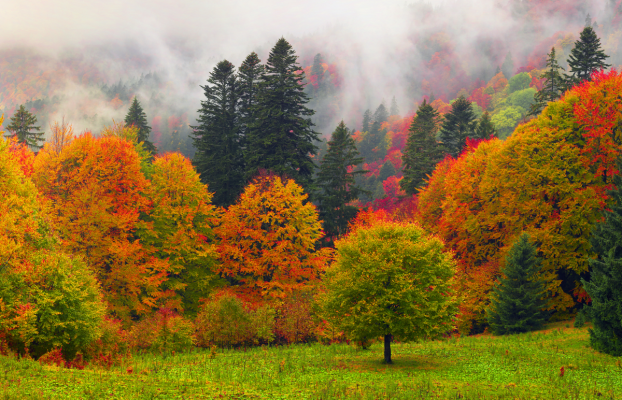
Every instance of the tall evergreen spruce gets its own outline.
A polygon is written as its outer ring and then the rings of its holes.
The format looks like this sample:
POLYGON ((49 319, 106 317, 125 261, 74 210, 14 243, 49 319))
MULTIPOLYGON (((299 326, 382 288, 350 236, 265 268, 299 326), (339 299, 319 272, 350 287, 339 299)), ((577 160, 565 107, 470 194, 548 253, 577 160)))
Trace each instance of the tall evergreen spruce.
POLYGON ((467 100, 464 96, 461 96, 452 103, 452 110, 446 115, 440 130, 440 139, 444 147, 446 152, 455 158, 462 150, 468 136, 473 136, 473 132, 475 128, 476 118, 474 114, 471 102, 467 100))
POLYGON ((545 79, 542 89, 535 94, 535 101, 532 105, 528 115, 536 116, 541 113, 544 108, 551 102, 558 100, 561 96, 565 89, 566 83, 562 72, 559 72, 564 69, 557 63, 555 47, 553 47, 548 55, 546 66, 547 70, 539 77, 545 79))
POLYGON ((392 99, 390 111, 390 115, 393 116, 399 116, 400 112, 399 107, 397 104, 397 102, 395 96, 392 99))
POLYGON ((349 167, 355 167, 364 161, 356 148, 355 141, 342 120, 332 135, 328 145, 328 150, 321 163, 317 179, 317 184, 319 191, 316 197, 320 213, 320 219, 324 221, 324 230, 327 237, 332 239, 344 234, 350 221, 358 211, 358 207, 347 204, 357 199, 362 190, 355 185, 355 176, 367 172, 362 170, 350 171, 349 167))
POLYGON ((410 127, 404 153, 402 158, 403 162, 403 178, 400 182, 400 186, 407 194, 415 194, 419 188, 424 185, 426 177, 432 173, 441 156, 439 146, 436 140, 436 135, 440 118, 438 112, 424 100, 419 107, 410 127))
POLYGON ((126 126, 133 125, 138 129, 138 136, 137 138, 138 142, 143 142, 144 148, 146 150, 153 156, 157 153, 157 149, 153 143, 148 140, 150 135, 151 129, 147 123, 147 117, 135 95, 134 97, 124 121, 126 126))
POLYGON ((371 126, 372 118, 371 111, 368 109, 364 112, 363 117, 362 127, 361 131, 364 132, 369 132, 371 126))
MULTIPOLYGON (((619 174, 613 177, 613 184, 616 189, 609 192, 611 202, 604 214, 605 220, 594 227, 590 240, 592 248, 597 255, 597 259, 588 259, 591 269, 590 282, 583 281, 584 287, 592 301, 585 309, 594 326, 590 331, 590 344, 595 350, 616 356, 622 356, 622 178, 619 174)), ((622 168, 622 161, 618 160, 618 169, 622 168)))
POLYGON ((545 292, 544 283, 539 276, 541 266, 535 245, 529 242, 529 234, 523 233, 512 246, 506 258, 505 266, 501 271, 504 276, 499 277, 499 281, 494 284, 490 307, 487 311, 487 321, 495 334, 502 334, 528 332, 540 328, 547 318, 547 312, 542 310, 546 307, 547 302, 544 298, 545 292))
POLYGON ((568 86, 579 84, 582 81, 590 79, 591 74, 595 71, 608 68, 610 65, 605 63, 605 59, 609 57, 605 54, 601 48, 600 40, 591 26, 586 26, 581 33, 579 40, 576 41, 574 47, 571 51, 568 61, 569 69, 568 86))
POLYGON ((261 61, 256 53, 254 51, 246 57, 238 71, 239 91, 239 97, 240 101, 239 105, 240 125, 242 131, 242 135, 246 134, 248 130, 247 127, 254 121, 253 110, 257 103, 258 84, 260 78, 264 71, 264 67, 260 63, 261 61))
POLYGON ((227 206, 234 203, 244 187, 243 160, 240 145, 240 129, 238 109, 239 102, 238 89, 238 82, 235 72, 235 67, 228 60, 223 60, 216 65, 210 74, 208 85, 202 86, 206 98, 201 103, 199 111, 198 126, 193 126, 194 144, 196 151, 193 161, 200 175, 203 182, 207 184, 210 191, 214 192, 213 203, 219 206, 227 206))
POLYGON ((484 112, 477 123, 477 125, 473 133, 472 138, 479 139, 489 139, 492 137, 498 137, 497 132, 493 122, 492 121, 490 115, 488 111, 484 111, 484 112))
POLYGON ((27 144, 32 149, 36 151, 44 147, 38 143, 40 142, 44 142, 44 132, 38 132, 42 127, 34 125, 37 123, 37 117, 31 113, 22 105, 20 105, 16 112, 10 119, 10 123, 6 128, 9 132, 4 136, 9 137, 17 137, 18 142, 27 144))
MULTIPOLYGON (((367 162, 370 163, 379 159, 384 158, 384 154, 377 149, 377 146, 381 144, 385 137, 386 132, 382 132, 381 125, 388 120, 389 114, 384 104, 381 103, 369 120, 367 134, 364 136, 359 145, 359 149, 362 155, 367 162)), ((367 111, 364 116, 363 124, 366 125, 366 119, 368 116, 367 111)))
POLYGON ((308 192, 312 191, 312 181, 315 165, 312 159, 317 150, 313 142, 318 141, 318 134, 313 129, 313 124, 310 119, 314 112, 305 106, 309 100, 303 90, 304 73, 297 63, 297 58, 292 46, 282 37, 271 50, 265 68, 265 73, 261 76, 258 89, 257 103, 252 110, 255 120, 249 127, 245 156, 246 162, 246 178, 252 177, 261 168, 290 176, 308 192))

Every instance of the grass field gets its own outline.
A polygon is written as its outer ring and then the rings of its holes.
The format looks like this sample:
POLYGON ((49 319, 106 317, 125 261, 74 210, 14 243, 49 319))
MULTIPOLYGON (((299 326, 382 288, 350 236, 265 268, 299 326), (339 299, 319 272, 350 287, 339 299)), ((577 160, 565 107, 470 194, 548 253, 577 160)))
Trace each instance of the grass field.
POLYGON ((394 365, 382 365, 382 345, 378 342, 367 351, 344 345, 324 346, 320 344, 219 351, 212 359, 208 350, 166 356, 137 355, 126 365, 107 370, 97 369, 71 370, 50 366, 41 366, 37 362, 0 357, 0 399, 314 399, 598 399, 622 399, 622 360, 598 353, 588 348, 588 329, 567 328, 567 323, 556 323, 542 331, 506 337, 485 335, 411 344, 394 344, 393 350, 394 365), (564 376, 559 376, 562 365, 565 371, 564 376))

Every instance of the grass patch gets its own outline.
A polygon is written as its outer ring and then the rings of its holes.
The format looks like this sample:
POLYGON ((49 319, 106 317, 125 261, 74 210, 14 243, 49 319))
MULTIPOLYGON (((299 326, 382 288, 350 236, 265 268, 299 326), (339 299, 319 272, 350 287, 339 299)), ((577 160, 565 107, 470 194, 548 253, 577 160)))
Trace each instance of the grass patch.
POLYGON ((210 351, 198 350, 191 353, 164 356, 136 355, 129 365, 114 367, 109 371, 97 369, 70 370, 40 365, 32 361, 0 357, 0 399, 273 399, 564 399, 622 399, 622 367, 620 359, 595 352, 588 346, 587 328, 565 328, 566 322, 548 325, 546 330, 513 336, 499 337, 484 335, 410 344, 394 344, 393 349, 394 365, 382 365, 382 344, 374 344, 370 350, 362 350, 346 345, 323 346, 318 344, 220 351, 215 358, 210 358, 210 351), (560 376, 560 367, 565 369, 564 377, 560 376))

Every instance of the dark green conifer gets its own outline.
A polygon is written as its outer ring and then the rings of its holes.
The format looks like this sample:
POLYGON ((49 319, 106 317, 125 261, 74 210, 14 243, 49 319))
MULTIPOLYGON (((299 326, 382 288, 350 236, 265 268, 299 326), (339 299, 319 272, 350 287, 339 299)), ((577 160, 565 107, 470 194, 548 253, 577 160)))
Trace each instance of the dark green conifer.
POLYGON ((43 147, 39 142, 45 142, 44 132, 40 132, 41 126, 34 126, 37 122, 37 117, 26 109, 24 105, 20 105, 18 109, 10 119, 10 123, 6 128, 8 132, 5 136, 8 137, 16 137, 19 143, 26 143, 32 150, 37 151, 43 147))
POLYGON ((380 148, 384 140, 386 132, 381 128, 382 124, 387 121, 389 116, 385 106, 382 102, 374 112, 369 129, 368 134, 364 136, 359 145, 359 149, 362 155, 368 163, 384 158, 385 155, 383 149, 380 148))
POLYGON ((239 101, 239 94, 238 83, 234 65, 225 59, 215 66, 208 80, 208 85, 202 86, 206 98, 202 102, 199 111, 198 126, 193 126, 193 136, 196 152, 193 161, 202 180, 214 194, 212 201, 217 206, 227 206, 233 204, 242 190, 245 182, 244 177, 242 151, 240 145, 240 125, 238 109, 239 101))
MULTIPOLYGON (((613 179, 614 190, 609 191, 610 201, 608 208, 603 212, 605 219, 593 228, 590 243, 598 258, 588 260, 591 270, 589 283, 583 280, 584 287, 592 301, 585 308, 588 318, 593 323, 593 327, 590 331, 590 344, 595 350, 616 356, 622 356, 622 179, 621 175, 615 175, 613 179)), ((617 169, 622 168, 622 161, 618 160, 617 169)))
POLYGON ((368 108, 368 110, 366 110, 363 116, 362 128, 361 131, 364 132, 369 132, 372 119, 371 112, 368 108))
POLYGON ((318 193, 316 197, 326 236, 331 240, 345 233, 349 222, 358 213, 358 208, 347 204, 357 199, 362 191, 355 183, 355 177, 366 172, 360 169, 350 171, 350 167, 355 167, 362 163, 363 159, 356 148, 355 143, 343 121, 342 120, 333 133, 329 142, 327 153, 322 159, 317 180, 318 193))
POLYGON ((541 113, 544 108, 551 102, 558 100, 561 96, 565 89, 566 85, 565 79, 560 71, 564 69, 557 63, 555 47, 553 47, 548 55, 546 66, 547 70, 539 77, 545 79, 542 89, 537 92, 534 97, 535 101, 532 105, 528 115, 536 116, 541 113))
POLYGON ((419 188, 424 185, 426 177, 433 172, 436 164, 440 159, 440 149, 436 139, 436 134, 438 130, 439 120, 439 113, 424 100, 419 107, 410 127, 404 153, 402 158, 403 168, 403 178, 400 182, 400 186, 407 194, 415 194, 419 188))
POLYGON ((489 139, 492 137, 496 137, 498 136, 494 125, 488 112, 489 111, 484 111, 477 124, 473 134, 472 138, 479 139, 489 139))
POLYGON ((137 138, 138 142, 143 142, 144 149, 148 151, 153 156, 158 153, 154 144, 148 140, 152 128, 148 124, 146 115, 136 97, 135 95, 134 97, 124 121, 126 126, 134 125, 138 130, 138 134, 137 138))
POLYGON ((312 158, 317 152, 314 142, 318 141, 318 134, 313 129, 313 124, 310 118, 315 112, 306 106, 309 100, 303 90, 304 73, 298 63, 294 48, 282 37, 272 49, 269 55, 264 74, 260 78, 257 103, 252 110, 255 120, 249 127, 245 156, 246 162, 246 179, 251 178, 261 168, 290 176, 308 192, 312 191, 313 178, 315 165, 312 158))
POLYGON ((581 33, 579 40, 576 41, 574 47, 571 51, 568 61, 569 69, 568 86, 576 85, 585 80, 590 79, 592 73, 600 69, 605 69, 611 66, 605 63, 605 59, 609 57, 604 52, 601 48, 600 40, 591 26, 586 26, 581 33))
POLYGON ((537 255, 537 247, 530 242, 529 234, 523 233, 512 246, 505 260, 505 265, 500 272, 504 275, 499 277, 493 288, 493 294, 490 307, 487 311, 487 321, 495 334, 502 334, 528 332, 540 328, 546 320, 547 312, 543 310, 546 306, 544 282, 540 278, 541 263, 537 255))
POLYGON ((440 139, 446 152, 452 156, 457 157, 464 147, 467 137, 473 136, 473 132, 475 128, 475 116, 472 107, 472 103, 463 96, 461 96, 452 103, 452 110, 446 115, 440 130, 440 139))

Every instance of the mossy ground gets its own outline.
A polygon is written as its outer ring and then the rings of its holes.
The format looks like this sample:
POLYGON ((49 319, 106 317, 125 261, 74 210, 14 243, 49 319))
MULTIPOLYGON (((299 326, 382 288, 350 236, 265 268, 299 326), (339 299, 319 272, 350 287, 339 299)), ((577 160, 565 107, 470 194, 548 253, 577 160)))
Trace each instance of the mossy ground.
POLYGON ((563 322, 550 325, 544 330, 526 334, 501 337, 483 335, 409 344, 393 344, 394 365, 382 364, 382 346, 379 342, 366 351, 345 344, 325 346, 321 344, 255 348, 244 350, 221 350, 211 359, 209 350, 198 350, 189 354, 163 355, 135 355, 129 364, 106 370, 99 369, 71 370, 42 365, 33 361, 0 357, 0 399, 274 399, 553 399, 622 399, 622 359, 594 352, 589 346, 587 328, 576 329, 568 327, 570 323, 563 322), (566 372, 560 377, 561 366, 566 372))

